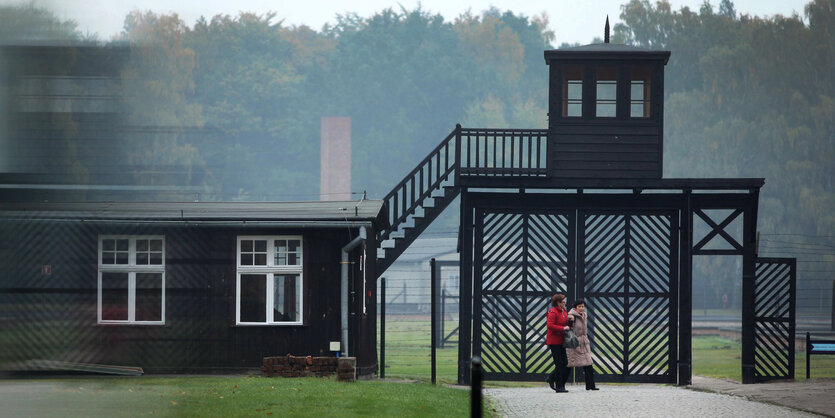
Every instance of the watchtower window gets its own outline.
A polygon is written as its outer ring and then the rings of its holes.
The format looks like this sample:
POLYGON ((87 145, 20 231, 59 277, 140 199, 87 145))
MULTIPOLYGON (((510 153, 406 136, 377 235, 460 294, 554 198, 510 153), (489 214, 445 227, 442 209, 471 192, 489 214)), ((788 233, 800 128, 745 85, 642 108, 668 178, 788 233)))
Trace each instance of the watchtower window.
POLYGON ((630 117, 635 118, 646 118, 650 117, 650 68, 640 67, 638 68, 633 68, 631 72, 630 103, 630 117))
POLYGON ((596 73, 596 117, 616 117, 617 104, 617 72, 615 67, 599 67, 596 73))
POLYGON ((582 67, 578 66, 568 66, 563 68, 562 93, 562 117, 582 117, 582 94, 583 92, 582 67))

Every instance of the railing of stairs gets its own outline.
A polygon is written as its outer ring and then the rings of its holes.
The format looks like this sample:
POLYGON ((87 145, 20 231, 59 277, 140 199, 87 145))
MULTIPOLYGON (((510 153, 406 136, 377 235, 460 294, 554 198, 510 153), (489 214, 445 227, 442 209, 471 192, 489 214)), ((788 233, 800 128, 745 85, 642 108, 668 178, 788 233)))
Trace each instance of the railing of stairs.
POLYGON ((543 177, 547 175, 546 163, 547 129, 496 129, 464 128, 457 124, 455 129, 388 193, 382 200, 391 226, 378 231, 377 244, 386 250, 385 260, 378 264, 377 274, 381 275, 394 260, 416 237, 458 194, 459 177, 464 176, 491 177, 543 177), (383 242, 395 241, 395 247, 384 247, 383 242), (415 228, 410 236, 406 236, 405 228, 415 228), (397 232, 402 233, 399 237, 393 236, 397 232), (442 195, 438 196, 435 191, 441 191, 442 195), (434 205, 427 205, 431 200, 434 205))
POLYGON ((391 228, 379 231, 378 243, 390 238, 391 234, 407 221, 409 216, 414 214, 416 208, 445 182, 454 182, 454 175, 458 166, 456 145, 460 142, 454 141, 460 128, 459 124, 435 149, 394 187, 383 199, 385 207, 388 212, 391 228))

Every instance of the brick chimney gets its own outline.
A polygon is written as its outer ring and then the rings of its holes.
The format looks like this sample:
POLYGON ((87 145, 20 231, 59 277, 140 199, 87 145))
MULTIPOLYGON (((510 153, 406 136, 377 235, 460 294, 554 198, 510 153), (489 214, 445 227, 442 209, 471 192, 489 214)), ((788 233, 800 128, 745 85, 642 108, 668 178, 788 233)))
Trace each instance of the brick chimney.
POLYGON ((321 152, 320 191, 320 200, 324 201, 333 200, 351 200, 351 117, 329 116, 321 118, 321 152))

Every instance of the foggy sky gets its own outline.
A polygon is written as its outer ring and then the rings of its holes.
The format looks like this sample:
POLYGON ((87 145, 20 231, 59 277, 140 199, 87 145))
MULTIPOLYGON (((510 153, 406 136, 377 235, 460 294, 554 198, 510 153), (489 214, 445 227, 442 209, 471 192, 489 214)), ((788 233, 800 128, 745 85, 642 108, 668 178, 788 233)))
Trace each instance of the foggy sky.
MULTIPOLYGON (((551 29, 556 33, 555 47, 563 42, 587 44, 595 37, 601 37, 607 13, 612 25, 619 22, 620 6, 629 0, 394 0, 237 0, 233 2, 226 0, 181 0, 174 2, 167 0, 36 0, 35 4, 49 8, 61 18, 75 20, 83 33, 97 33, 100 40, 108 41, 122 29, 125 16, 133 9, 150 10, 159 13, 175 12, 191 27, 197 18, 204 16, 208 19, 217 14, 237 15, 239 11, 249 11, 262 14, 268 11, 277 11, 277 19, 282 19, 286 25, 306 25, 319 31, 325 23, 335 23, 335 15, 355 12, 363 18, 389 7, 399 11, 401 5, 411 11, 420 3, 424 10, 434 13, 441 13, 449 22, 469 9, 474 14, 479 14, 492 5, 503 11, 508 10, 530 17, 546 12, 549 17, 551 29)), ((803 17, 803 6, 809 2, 805 0, 734 0, 737 12, 765 17, 779 14, 790 16, 795 12, 803 17)), ((697 11, 704 0, 671 0, 672 9, 677 10, 685 6, 697 11)), ((22 0, 0 0, 0 4, 20 4, 22 0)), ((721 0, 712 0, 716 10, 721 0)))

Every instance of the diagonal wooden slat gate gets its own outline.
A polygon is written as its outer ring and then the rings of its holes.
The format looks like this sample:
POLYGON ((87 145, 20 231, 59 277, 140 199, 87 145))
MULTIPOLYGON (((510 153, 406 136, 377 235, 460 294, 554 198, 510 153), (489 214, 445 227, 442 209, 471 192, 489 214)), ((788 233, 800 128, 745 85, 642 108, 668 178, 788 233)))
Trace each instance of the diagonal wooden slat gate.
POLYGON ((555 292, 573 292, 574 265, 568 261, 574 258, 574 215, 563 212, 524 212, 500 211, 480 212, 476 235, 482 244, 475 247, 480 269, 477 273, 479 285, 475 287, 474 326, 477 331, 473 342, 474 352, 481 355, 486 379, 503 380, 530 380, 531 376, 544 374, 551 364, 550 352, 541 345, 545 338, 545 327, 543 317, 555 292))
POLYGON ((754 296, 754 378, 757 383, 777 379, 794 379, 795 352, 794 348, 795 320, 796 258, 756 258, 754 296))
POLYGON ((570 300, 580 297, 585 298, 593 317, 589 328, 600 381, 651 382, 675 383, 676 377, 674 365, 677 329, 677 211, 598 212, 579 210, 537 210, 480 208, 476 212, 474 236, 474 259, 473 354, 481 356, 486 380, 532 380, 541 378, 553 368, 549 352, 545 345, 545 316, 552 295, 557 292, 567 294, 570 300))
POLYGON ((578 297, 584 297, 593 316, 589 326, 595 361, 595 371, 599 381, 675 383, 675 362, 677 326, 677 213, 669 212, 581 212, 578 234, 578 297))

